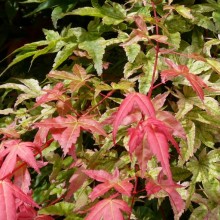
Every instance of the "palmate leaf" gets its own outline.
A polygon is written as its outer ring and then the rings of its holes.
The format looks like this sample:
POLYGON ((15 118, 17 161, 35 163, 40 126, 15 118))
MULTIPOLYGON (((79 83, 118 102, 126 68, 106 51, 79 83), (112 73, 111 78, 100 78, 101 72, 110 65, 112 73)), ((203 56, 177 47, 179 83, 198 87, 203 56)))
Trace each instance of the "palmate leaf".
POLYGON ((54 139, 58 141, 62 148, 64 152, 64 154, 67 154, 69 150, 76 142, 80 134, 80 129, 85 130, 91 132, 97 133, 104 136, 107 136, 106 132, 103 129, 101 125, 90 116, 83 116, 78 119, 74 116, 70 115, 66 115, 66 117, 63 117, 59 116, 55 118, 47 119, 41 122, 35 124, 35 127, 38 127, 40 135, 37 134, 38 139, 38 143, 44 143, 46 137, 49 131, 51 133, 54 139), (43 132, 41 131, 43 128, 43 132))
POLYGON ((117 199, 113 199, 109 198, 110 199, 105 199, 99 202, 94 206, 91 208, 91 212, 86 216, 85 220, 101 220, 99 219, 107 220, 111 220, 115 219, 119 220, 123 220, 124 218, 122 214, 122 211, 128 214, 132 211, 131 210, 127 203, 121 200, 117 199))
POLYGON ((120 180, 119 175, 119 171, 117 168, 112 175, 107 172, 103 170, 84 170, 83 172, 91 178, 103 183, 97 185, 89 196, 93 202, 96 198, 102 195, 108 191, 112 188, 113 188, 119 192, 120 193, 129 196, 131 196, 131 191, 133 187, 133 186, 129 181, 129 179, 120 180))
POLYGON ((154 194, 162 190, 163 191, 169 196, 170 202, 175 216, 175 220, 179 218, 182 214, 185 208, 185 203, 178 192, 177 193, 176 188, 182 187, 182 186, 170 181, 166 179, 166 176, 164 176, 163 172, 160 172, 159 176, 158 174, 158 178, 157 181, 150 179, 146 185, 145 188, 149 196, 150 195, 154 194))
POLYGON ((144 114, 150 117, 155 117, 155 110, 150 99, 145 95, 138 93, 131 93, 127 95, 127 96, 122 102, 118 110, 115 118, 113 124, 113 133, 112 131, 113 136, 113 140, 115 141, 117 130, 118 132, 118 128, 122 123, 124 119, 130 112, 136 108, 140 108, 138 109, 144 114))
POLYGON ((39 172, 39 168, 36 162, 36 160, 34 156, 34 152, 30 149, 33 148, 33 150, 36 146, 34 143, 30 142, 22 142, 21 140, 17 139, 15 140, 8 140, 1 143, 0 150, 0 159, 5 158, 3 163, 0 169, 0 179, 4 178, 6 176, 12 172, 16 165, 18 158, 19 157, 22 161, 26 162, 29 166, 34 168, 37 172, 39 172))
POLYGON ((163 70, 160 74, 161 74, 162 82, 164 83, 168 80, 170 80, 175 77, 178 76, 182 76, 186 78, 189 82, 194 90, 200 98, 202 100, 204 100, 204 93, 202 89, 202 88, 206 88, 208 87, 199 76, 195 75, 194 74, 189 72, 189 68, 187 66, 183 65, 178 65, 176 64, 172 61, 168 59, 165 59, 165 61, 168 65, 171 68, 167 70, 163 70))
POLYGON ((10 180, 6 179, 0 181, 0 208, 1 210, 0 215, 0 219, 9 220, 13 220, 17 219, 16 216, 16 199, 18 199, 23 202, 35 207, 39 207, 30 197, 23 192, 16 186, 12 184, 10 180))
POLYGON ((133 150, 138 157, 139 166, 141 170, 142 177, 146 169, 147 160, 151 159, 152 155, 155 155, 157 159, 161 164, 164 172, 167 176, 170 181, 172 181, 172 176, 169 163, 169 141, 174 145, 179 153, 179 149, 178 145, 170 133, 169 128, 162 122, 156 119, 149 118, 144 121, 139 123, 137 127, 129 129, 129 135, 130 137, 128 145, 129 145, 129 152, 133 154, 133 150))

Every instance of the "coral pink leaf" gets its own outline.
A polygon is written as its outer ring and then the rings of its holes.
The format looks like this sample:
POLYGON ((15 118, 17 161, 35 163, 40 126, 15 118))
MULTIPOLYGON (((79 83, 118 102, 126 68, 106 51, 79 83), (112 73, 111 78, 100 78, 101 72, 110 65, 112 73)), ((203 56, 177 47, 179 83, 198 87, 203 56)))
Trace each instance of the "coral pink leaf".
POLYGON ((133 188, 133 184, 131 183, 127 180, 122 180, 124 181, 119 181, 115 183, 114 183, 113 187, 120 193, 128 196, 131 196, 131 192, 133 188))
POLYGON ((90 193, 89 198, 93 201, 100 196, 102 196, 103 195, 113 187, 113 184, 108 183, 110 182, 104 182, 106 183, 102 183, 93 188, 93 191, 90 193))
POLYGON ((150 148, 147 139, 146 141, 146 137, 145 135, 142 139, 142 141, 140 145, 135 149, 135 154, 137 158, 138 162, 141 172, 141 177, 143 177, 144 178, 148 160, 150 160, 152 158, 153 154, 150 148))
POLYGON ((190 73, 188 67, 184 65, 178 65, 174 63, 170 60, 169 59, 165 59, 166 63, 168 64, 171 69, 165 70, 161 72, 161 74, 162 82, 164 83, 168 80, 172 79, 172 78, 180 75, 184 77, 188 80, 191 85, 193 89, 200 98, 202 100, 204 100, 204 93, 202 89, 202 88, 206 88, 208 87, 199 76, 195 75, 192 73, 190 73))
POLYGON ((170 112, 166 111, 157 111, 156 115, 157 119, 163 122, 168 128, 172 134, 173 135, 184 139, 186 138, 186 134, 181 124, 170 112))
POLYGON ((138 93, 131 93, 124 99, 119 107, 119 108, 115 117, 115 119, 113 123, 113 130, 112 135, 113 133, 113 139, 115 143, 116 134, 118 130, 118 128, 122 123, 124 119, 135 107, 139 107, 140 111, 144 114, 151 117, 155 117, 155 111, 151 101, 148 96, 138 93))
POLYGON ((137 128, 130 128, 128 129, 129 139, 128 145, 129 147, 129 153, 132 154, 135 150, 141 143, 144 135, 144 133, 143 129, 140 128, 140 126, 135 127, 137 128))
MULTIPOLYGON (((2 143, 2 146, 6 147, 5 151, 8 153, 6 154, 8 154, 3 163, 0 170, 0 179, 4 178, 4 177, 12 172, 15 167, 17 159, 18 156, 22 161, 26 162, 29 166, 33 168, 38 172, 39 172, 39 169, 35 159, 33 151, 29 148, 34 148, 35 146, 35 144, 31 142, 21 142, 21 140, 9 140, 2 143)), ((1 154, 0 156, 1 158, 1 154)))
POLYGON ((152 125, 148 124, 149 125, 145 127, 147 134, 147 138, 149 145, 150 148, 153 153, 157 158, 157 159, 161 164, 164 171, 169 179, 172 180, 172 176, 169 163, 169 151, 168 153, 169 147, 168 142, 166 136, 162 133, 157 131, 152 125))
POLYGON ((103 170, 84 170, 83 172, 91 178, 103 183, 96 186, 93 190, 89 197, 93 200, 107 192, 109 189, 113 188, 122 194, 128 195, 129 196, 131 195, 131 191, 133 187, 133 186, 129 181, 129 179, 121 180, 119 178, 119 172, 117 168, 114 172, 114 174, 112 175, 107 172, 103 170))
POLYGON ((16 209, 15 200, 18 199, 25 203, 26 203, 32 206, 39 207, 30 197, 22 192, 18 187, 14 185, 7 179, 0 181, 0 208, 1 210, 0 215, 0 219, 9 220, 15 220, 16 218, 16 209))
POLYGON ((107 136, 106 132, 103 129, 100 124, 89 116, 82 116, 82 117, 78 119, 74 116, 70 115, 66 115, 66 117, 63 117, 59 116, 55 118, 49 119, 47 119, 41 122, 35 124, 35 127, 39 127, 40 128, 39 133, 42 128, 44 129, 47 128, 50 130, 44 130, 44 132, 42 132, 42 136, 38 135, 38 142, 42 142, 45 140, 40 140, 40 138, 45 138, 46 132, 50 132, 55 140, 57 140, 61 146, 64 152, 64 154, 67 154, 69 150, 76 142, 78 137, 79 137, 81 129, 100 134, 100 135, 107 136))
POLYGON ((185 208, 185 203, 178 192, 175 189, 183 186, 177 184, 174 182, 169 180, 164 176, 163 172, 160 172, 160 174, 158 176, 157 182, 153 181, 154 180, 149 180, 145 187, 146 190, 149 195, 154 194, 162 190, 168 194, 172 208, 176 218, 174 219, 179 219, 180 216, 183 212, 185 208))
POLYGON ((91 116, 83 116, 79 118, 79 123, 82 128, 82 129, 92 132, 97 133, 104 136, 107 136, 106 132, 103 130, 102 126, 98 122, 91 118, 91 116))
POLYGON ((127 203, 121 200, 115 199, 104 199, 91 208, 91 212, 86 216, 85 220, 114 220, 123 220, 124 218, 122 212, 122 211, 128 214, 132 211, 131 210, 127 203))
POLYGON ((96 180, 100 182, 105 182, 113 179, 113 176, 107 172, 103 170, 83 170, 84 173, 91 178, 96 180))
POLYGON ((59 100, 62 95, 65 91, 63 88, 64 84, 60 82, 55 85, 53 89, 43 90, 47 93, 37 98, 35 105, 35 107, 36 107, 44 103, 46 103, 52 101, 59 100))

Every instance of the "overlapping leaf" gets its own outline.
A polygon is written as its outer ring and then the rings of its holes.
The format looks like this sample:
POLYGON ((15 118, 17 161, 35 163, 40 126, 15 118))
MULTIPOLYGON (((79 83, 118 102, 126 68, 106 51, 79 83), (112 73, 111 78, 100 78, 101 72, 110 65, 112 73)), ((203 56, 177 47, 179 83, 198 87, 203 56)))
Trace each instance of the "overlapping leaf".
POLYGON ((119 220, 123 220, 124 218, 122 212, 122 211, 128 214, 132 211, 131 210, 127 203, 121 200, 117 199, 113 199, 109 198, 110 199, 105 199, 99 202, 94 206, 91 208, 91 212, 86 216, 85 220, 93 220, 97 219, 110 220, 116 219, 119 220))
POLYGON ((84 130, 94 133, 92 132, 97 133, 104 136, 107 136, 106 132, 105 132, 100 124, 90 116, 83 116, 78 119, 74 116, 70 115, 66 115, 66 117, 63 117, 59 116, 55 118, 47 119, 41 122, 35 124, 35 126, 40 128, 38 132, 40 132, 40 134, 42 129, 43 129, 42 135, 37 136, 39 137, 38 142, 39 142, 43 143, 49 131, 52 135, 54 139, 58 141, 62 148, 64 152, 66 155, 73 144, 74 146, 80 134, 80 129, 84 130))
POLYGON ((130 93, 122 102, 118 110, 113 123, 113 138, 115 142, 115 140, 116 134, 118 130, 118 128, 122 123, 123 119, 133 110, 138 108, 141 112, 147 116, 155 118, 155 110, 152 104, 150 99, 145 95, 138 93, 130 93))
POLYGON ((10 180, 6 179, 0 181, 0 208, 1 212, 0 213, 0 219, 9 220, 15 220, 16 218, 16 201, 14 200, 18 199, 23 202, 35 207, 39 207, 29 196, 25 194, 16 186, 12 184, 10 180))
POLYGON ((21 140, 17 139, 15 140, 8 140, 1 143, 0 148, 0 159, 5 158, 3 163, 0 169, 0 179, 4 178, 6 176, 12 172, 16 165, 18 158, 27 163, 30 167, 34 168, 37 172, 39 172, 39 168, 37 164, 35 159, 33 150, 36 146, 34 143, 30 142, 22 142, 21 140))
POLYGON ((162 82, 164 83, 168 80, 170 80, 175 77, 178 76, 182 76, 186 78, 189 82, 196 93, 200 98, 202 100, 204 100, 204 93, 202 88, 206 88, 208 87, 200 77, 189 72, 189 68, 187 66, 183 65, 178 65, 174 63, 174 62, 168 59, 165 59, 165 62, 169 65, 170 69, 166 70, 164 70, 159 74, 161 74, 162 82))
POLYGON ((112 188, 113 188, 122 194, 129 196, 131 195, 131 191, 133 187, 133 186, 129 181, 129 179, 120 180, 119 175, 119 171, 117 168, 112 175, 107 172, 103 170, 84 170, 83 172, 91 178, 104 183, 98 184, 95 188, 94 187, 92 192, 89 196, 93 202, 96 198, 102 195, 108 191, 112 188))
POLYGON ((177 193, 176 188, 182 187, 181 186, 165 178, 167 177, 165 176, 164 175, 161 171, 156 182, 152 180, 148 180, 150 181, 146 184, 145 188, 149 196, 156 193, 162 190, 162 191, 166 192, 166 193, 169 197, 172 208, 175 215, 175 219, 179 219, 185 208, 185 203, 178 192, 177 193))

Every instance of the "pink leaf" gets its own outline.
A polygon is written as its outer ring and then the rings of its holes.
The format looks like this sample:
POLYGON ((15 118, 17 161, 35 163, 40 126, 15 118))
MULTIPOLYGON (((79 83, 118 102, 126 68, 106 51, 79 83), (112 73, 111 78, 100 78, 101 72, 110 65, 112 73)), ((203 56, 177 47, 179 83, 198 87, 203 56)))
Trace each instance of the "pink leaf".
POLYGON ((0 181, 0 219, 5 220, 15 220, 16 218, 16 209, 15 200, 18 199, 30 205, 37 207, 39 207, 30 197, 22 192, 18 187, 14 185, 7 179, 0 181))
POLYGON ((7 155, 1 167, 0 172, 0 179, 4 178, 6 176, 12 172, 15 167, 18 157, 23 161, 27 163, 30 167, 33 167, 38 173, 39 171, 39 169, 35 159, 33 151, 29 148, 33 148, 36 147, 34 143, 30 142, 23 142, 20 140, 7 140, 9 141, 5 141, 2 143, 2 147, 5 147, 6 149, 0 152, 0 158, 5 157, 3 156, 7 155))
POLYGON ((114 220, 112 219, 119 220, 123 220, 124 218, 122 214, 122 211, 128 214, 132 211, 131 210, 127 203, 121 200, 115 199, 104 199, 91 208, 91 212, 86 216, 85 220, 101 220, 99 219, 108 220, 114 220))
POLYGON ((93 190, 89 197, 90 197, 92 201, 96 199, 98 197, 102 195, 108 191, 112 188, 113 188, 122 194, 130 196, 133 186, 129 181, 129 179, 126 179, 122 181, 119 177, 119 173, 118 169, 116 169, 113 175, 112 175, 107 172, 103 170, 84 170, 83 172, 91 178, 103 183, 97 185, 93 190))
POLYGON ((169 59, 165 59, 165 62, 169 65, 170 69, 162 71, 161 74, 162 81, 164 84, 167 80, 171 80, 172 78, 180 75, 185 77, 189 82, 194 90, 200 98, 202 100, 204 100, 204 93, 202 89, 202 88, 206 88, 208 87, 199 76, 190 73, 188 67, 184 65, 178 65, 174 63, 170 60, 169 59))
POLYGON ((179 193, 176 190, 176 188, 182 187, 182 186, 175 183, 174 182, 167 179, 166 180, 166 176, 164 176, 163 172, 160 172, 160 174, 158 176, 157 182, 153 181, 152 179, 147 183, 145 188, 147 192, 149 195, 154 194, 162 190, 168 194, 172 208, 174 213, 176 217, 180 217, 183 212, 185 208, 185 204, 179 193))
POLYGON ((35 107, 36 107, 44 103, 46 103, 52 101, 59 100, 62 96, 62 94, 66 91, 62 88, 64 87, 63 83, 60 82, 55 85, 53 89, 43 90, 47 93, 37 98, 35 105, 35 107))
POLYGON ((65 155, 69 152, 69 150, 76 142, 81 130, 85 130, 94 133, 92 132, 97 133, 104 136, 107 136, 106 132, 105 132, 100 124, 89 116, 82 116, 82 117, 78 119, 74 116, 70 115, 66 115, 66 117, 63 117, 59 116, 55 118, 49 119, 47 119, 41 122, 35 124, 35 126, 40 128, 38 132, 41 133, 40 129, 43 129, 42 136, 39 135, 37 140, 39 143, 45 141, 40 139, 42 138, 45 139, 46 132, 50 132, 55 140, 57 140, 61 146, 63 150, 65 155))
POLYGON ((135 108, 139 107, 140 111, 147 116, 151 117, 155 117, 155 110, 152 104, 150 99, 145 95, 138 93, 131 93, 123 100, 117 112, 113 125, 113 139, 115 143, 116 134, 118 130, 118 128, 122 123, 122 122, 127 115, 135 108))

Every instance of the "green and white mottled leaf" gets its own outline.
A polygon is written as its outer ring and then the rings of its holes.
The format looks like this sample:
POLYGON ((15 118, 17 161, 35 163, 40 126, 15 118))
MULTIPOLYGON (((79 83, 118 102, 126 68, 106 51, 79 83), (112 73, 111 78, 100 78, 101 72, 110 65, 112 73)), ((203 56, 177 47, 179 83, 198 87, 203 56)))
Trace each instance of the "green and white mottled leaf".
POLYGON ((203 149, 202 151, 196 159, 195 155, 188 163, 187 161, 187 167, 193 174, 193 179, 197 182, 203 182, 214 178, 219 179, 220 175, 220 149, 216 150, 213 150, 208 153, 206 153, 206 149, 203 149))
POLYGON ((194 19, 194 17, 191 12, 191 9, 183 5, 177 5, 176 7, 175 5, 175 10, 182 16, 185 18, 190 19, 194 19))
POLYGON ((58 52, 55 58, 53 66, 53 69, 55 69, 61 65, 65 60, 67 60, 70 55, 72 55, 73 51, 77 46, 77 44, 75 43, 68 43, 70 44, 66 44, 63 48, 63 49, 58 52))
POLYGON ((102 74, 103 66, 102 68, 103 62, 103 57, 105 50, 106 45, 105 43, 105 39, 103 38, 98 38, 97 40, 87 41, 85 41, 81 43, 78 45, 80 49, 82 49, 88 52, 89 56, 93 59, 94 63, 94 66, 99 76, 100 75, 102 74))
POLYGON ((212 58, 207 58, 206 61, 212 68, 212 69, 218 73, 219 75, 220 73, 220 61, 217 60, 212 58))
POLYGON ((129 45, 125 46, 124 45, 124 49, 129 62, 132 63, 133 63, 137 56, 140 51, 140 45, 136 43, 132 44, 129 45))
POLYGON ((213 39, 208 41, 204 44, 204 46, 203 50, 205 54, 207 54, 210 58, 211 56, 210 49, 213 47, 211 46, 218 45, 220 44, 220 40, 218 39, 213 39))
POLYGON ((53 215, 66 216, 73 212, 74 206, 74 204, 73 203, 69 203, 64 201, 62 202, 60 202, 50 206, 44 208, 38 211, 39 214, 53 215))

